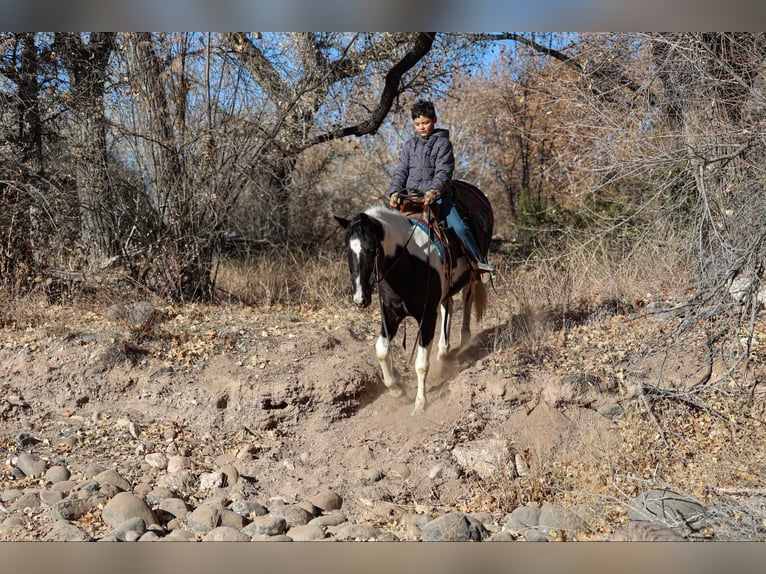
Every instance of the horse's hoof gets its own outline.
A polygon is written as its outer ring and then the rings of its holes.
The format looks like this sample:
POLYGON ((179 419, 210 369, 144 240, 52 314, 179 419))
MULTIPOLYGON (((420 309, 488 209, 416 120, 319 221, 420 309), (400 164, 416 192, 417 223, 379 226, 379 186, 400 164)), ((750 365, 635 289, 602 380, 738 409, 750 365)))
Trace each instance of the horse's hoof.
POLYGON ((411 414, 411 416, 416 416, 423 415, 424 413, 424 409, 425 405, 416 403, 416 404, 411 414))
POLYGON ((390 395, 395 398, 401 397, 403 393, 403 389, 397 386, 395 387, 390 387, 389 390, 390 395))

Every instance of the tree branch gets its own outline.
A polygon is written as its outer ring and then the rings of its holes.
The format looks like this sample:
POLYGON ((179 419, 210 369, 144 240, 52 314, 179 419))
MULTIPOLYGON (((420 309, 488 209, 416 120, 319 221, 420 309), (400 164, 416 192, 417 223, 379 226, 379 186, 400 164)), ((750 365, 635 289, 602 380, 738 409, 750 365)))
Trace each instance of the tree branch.
POLYGON ((377 106, 373 109, 369 119, 355 125, 330 131, 315 137, 306 147, 324 142, 349 136, 360 136, 374 134, 382 123, 389 111, 395 99, 401 92, 400 86, 402 77, 431 51, 436 33, 430 32, 423 32, 418 34, 409 51, 386 74, 384 86, 377 106))

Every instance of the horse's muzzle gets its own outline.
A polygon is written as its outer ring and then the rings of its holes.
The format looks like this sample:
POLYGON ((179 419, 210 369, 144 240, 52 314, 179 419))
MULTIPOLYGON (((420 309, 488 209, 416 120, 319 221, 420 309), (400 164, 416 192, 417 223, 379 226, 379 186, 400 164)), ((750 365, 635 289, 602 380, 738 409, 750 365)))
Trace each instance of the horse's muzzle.
POLYGON ((369 306, 371 302, 371 296, 367 294, 354 294, 352 298, 355 305, 361 308, 365 308, 369 306))

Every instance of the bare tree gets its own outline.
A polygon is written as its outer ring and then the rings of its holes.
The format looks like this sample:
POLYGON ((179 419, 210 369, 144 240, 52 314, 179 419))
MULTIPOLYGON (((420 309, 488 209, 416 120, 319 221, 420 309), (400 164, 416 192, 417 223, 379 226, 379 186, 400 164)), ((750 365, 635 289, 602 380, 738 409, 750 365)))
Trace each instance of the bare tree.
POLYGON ((61 32, 55 34, 55 45, 69 77, 69 95, 66 99, 72 111, 70 148, 74 161, 74 168, 77 185, 81 218, 81 241, 86 251, 88 260, 100 259, 116 254, 118 249, 114 223, 110 219, 114 196, 108 172, 106 133, 106 121, 104 113, 104 92, 107 79, 107 66, 115 45, 115 33, 91 33, 87 44, 81 33, 61 32))
POLYGON ((32 188, 40 185, 44 177, 43 150, 43 124, 40 106, 40 93, 41 57, 34 33, 24 33, 3 35, 2 40, 5 57, 0 66, 0 74, 17 87, 14 94, 5 96, 8 110, 12 110, 11 125, 5 126, 7 137, 2 155, 4 159, 0 161, 0 241, 0 279, 7 288, 15 289, 29 282, 34 275, 35 264, 35 232, 32 227, 32 210, 34 203, 32 188))

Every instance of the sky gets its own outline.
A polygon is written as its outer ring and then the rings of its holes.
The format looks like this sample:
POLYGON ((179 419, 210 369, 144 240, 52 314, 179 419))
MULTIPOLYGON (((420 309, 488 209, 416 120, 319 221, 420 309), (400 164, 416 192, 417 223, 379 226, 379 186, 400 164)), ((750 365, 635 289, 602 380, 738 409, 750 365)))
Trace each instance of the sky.
POLYGON ((308 0, 133 0, 129 2, 113 0, 0 0, 0 10, 6 31, 193 31, 413 31, 417 30, 460 31, 512 30, 517 31, 702 31, 718 30, 763 31, 766 20, 766 5, 749 0, 563 0, 308 0))

